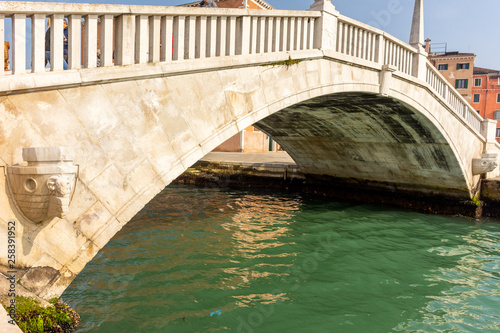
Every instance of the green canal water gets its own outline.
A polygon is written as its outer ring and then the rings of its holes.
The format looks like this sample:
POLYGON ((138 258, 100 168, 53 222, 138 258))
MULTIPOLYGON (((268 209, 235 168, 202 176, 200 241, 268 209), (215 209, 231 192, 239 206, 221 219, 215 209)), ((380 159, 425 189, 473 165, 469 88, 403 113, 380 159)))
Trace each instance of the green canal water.
POLYGON ((263 191, 238 191, 208 188, 168 187, 118 233, 82 271, 63 295, 64 300, 77 309, 82 320, 79 332, 175 332, 490 332, 500 332, 500 223, 496 221, 475 221, 457 217, 431 216, 389 207, 337 202, 263 191))

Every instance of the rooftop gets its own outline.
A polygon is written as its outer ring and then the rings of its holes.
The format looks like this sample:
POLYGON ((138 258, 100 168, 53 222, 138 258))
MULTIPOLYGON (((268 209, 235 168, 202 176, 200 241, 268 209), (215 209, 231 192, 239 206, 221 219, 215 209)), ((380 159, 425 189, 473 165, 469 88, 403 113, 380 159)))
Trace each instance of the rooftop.
POLYGON ((489 74, 496 73, 494 74, 499 74, 500 72, 500 70, 496 70, 483 68, 479 67, 474 67, 474 71, 473 73, 474 75, 489 74))

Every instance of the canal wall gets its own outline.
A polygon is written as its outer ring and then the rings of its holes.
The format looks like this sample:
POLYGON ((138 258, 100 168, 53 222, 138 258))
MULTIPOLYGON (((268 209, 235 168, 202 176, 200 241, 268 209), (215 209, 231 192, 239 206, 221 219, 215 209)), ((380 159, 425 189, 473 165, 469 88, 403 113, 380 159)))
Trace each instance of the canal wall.
MULTIPOLYGON (((173 184, 184 185, 193 185, 203 187, 228 188, 248 189, 252 188, 280 190, 315 196, 327 197, 337 200, 355 201, 372 204, 380 204, 393 205, 426 213, 463 216, 471 218, 480 218, 484 212, 489 212, 487 216, 500 217, 500 195, 497 196, 496 203, 490 200, 485 208, 480 200, 462 200, 430 194, 417 195, 412 191, 407 191, 396 184, 385 184, 383 188, 379 183, 354 179, 337 178, 329 176, 307 175, 303 174, 293 162, 271 162, 245 161, 245 154, 239 154, 243 157, 238 161, 224 161, 222 154, 217 158, 206 157, 198 162, 173 181, 173 184)), ((489 185, 491 192, 495 193, 494 185, 489 185)), ((500 182, 495 185, 500 187, 500 182)))

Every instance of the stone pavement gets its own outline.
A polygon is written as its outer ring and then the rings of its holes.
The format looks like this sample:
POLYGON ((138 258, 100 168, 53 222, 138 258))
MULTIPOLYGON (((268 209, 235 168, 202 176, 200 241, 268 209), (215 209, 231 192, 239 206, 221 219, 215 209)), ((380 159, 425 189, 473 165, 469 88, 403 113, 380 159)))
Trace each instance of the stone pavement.
POLYGON ((286 152, 282 151, 276 152, 250 153, 246 153, 218 152, 212 152, 203 157, 200 161, 215 162, 225 162, 233 164, 252 165, 258 164, 259 165, 265 164, 274 165, 278 164, 283 165, 295 166, 296 164, 290 156, 286 152))

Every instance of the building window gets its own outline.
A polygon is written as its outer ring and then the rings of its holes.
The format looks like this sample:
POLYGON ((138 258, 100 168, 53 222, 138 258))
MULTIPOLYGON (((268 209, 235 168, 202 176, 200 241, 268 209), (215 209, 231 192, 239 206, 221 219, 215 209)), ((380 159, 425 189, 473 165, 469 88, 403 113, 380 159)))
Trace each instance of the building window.
POLYGON ((497 103, 500 103, 500 94, 497 94, 497 103))
POLYGON ((468 79, 457 79, 455 82, 455 88, 458 89, 467 89, 468 87, 468 79))
POLYGON ((478 114, 480 114, 480 110, 476 110, 478 114))
POLYGON ((496 110, 494 113, 494 119, 496 120, 500 120, 500 110, 496 110))
POLYGON ((497 138, 500 137, 500 128, 496 128, 496 136, 497 138))
POLYGON ((458 63, 457 66, 457 70, 466 70, 470 68, 470 67, 469 63, 458 63))
POLYGON ((448 70, 448 64, 439 64, 438 66, 438 70, 448 70))
POLYGON ((475 87, 479 87, 482 86, 482 79, 480 78, 476 78, 474 81, 474 85, 475 87))
POLYGON ((473 103, 479 103, 480 101, 480 94, 474 94, 473 97, 473 103))

